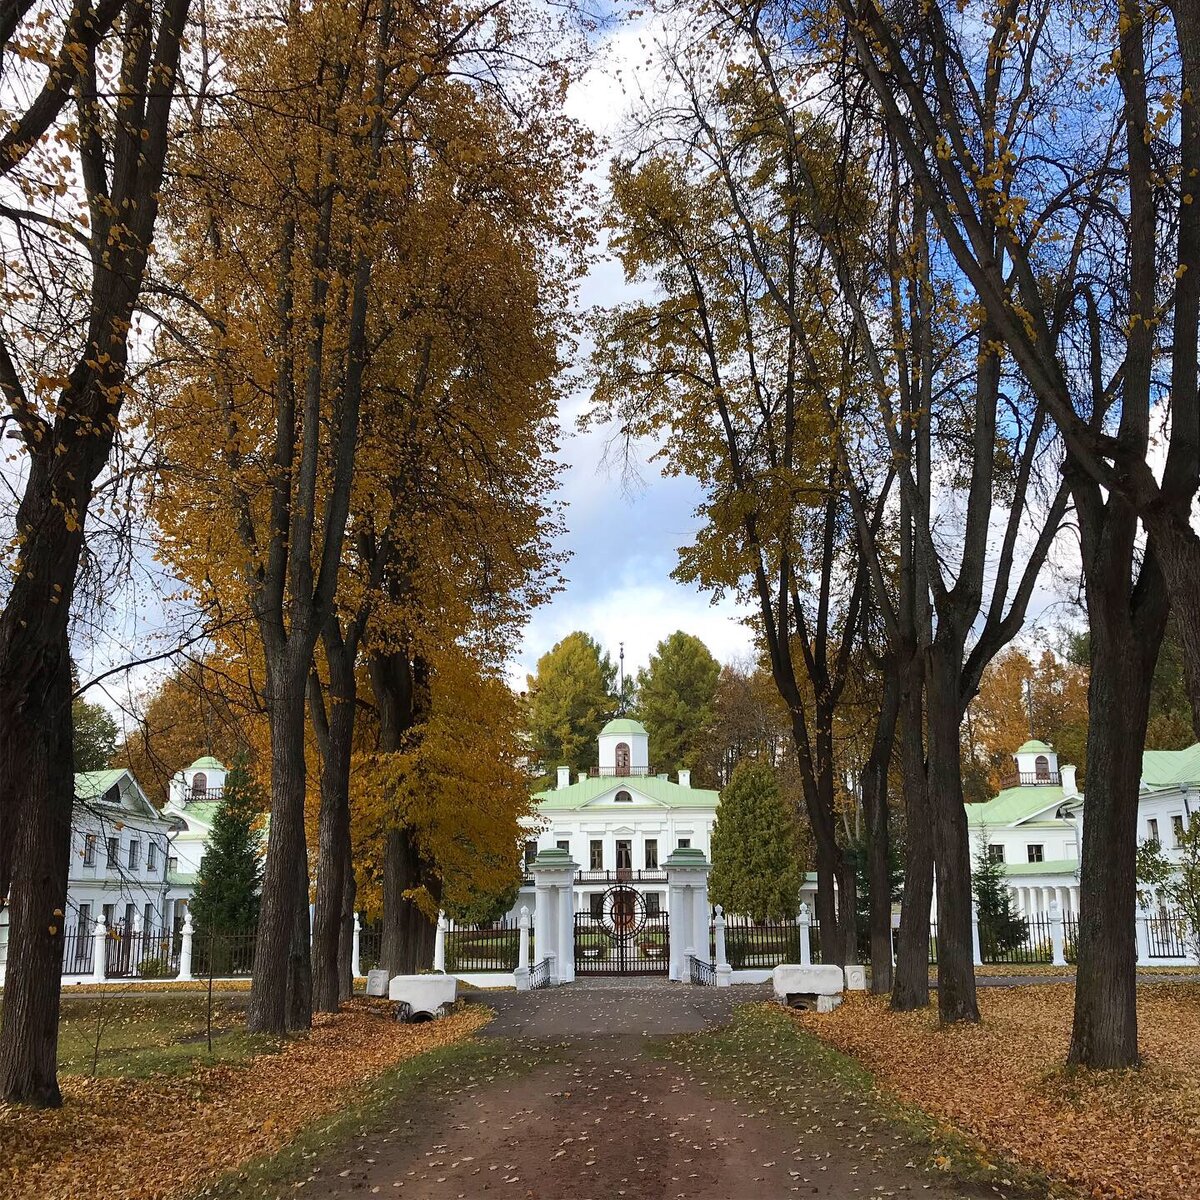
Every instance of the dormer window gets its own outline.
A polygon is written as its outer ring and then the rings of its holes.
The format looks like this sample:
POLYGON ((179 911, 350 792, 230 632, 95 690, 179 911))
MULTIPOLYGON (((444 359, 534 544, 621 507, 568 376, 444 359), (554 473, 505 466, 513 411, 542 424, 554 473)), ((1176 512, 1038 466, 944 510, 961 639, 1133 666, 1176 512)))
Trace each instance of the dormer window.
POLYGON ((625 790, 620 790, 615 794, 614 801, 618 803, 632 803, 632 797, 631 793, 625 790))

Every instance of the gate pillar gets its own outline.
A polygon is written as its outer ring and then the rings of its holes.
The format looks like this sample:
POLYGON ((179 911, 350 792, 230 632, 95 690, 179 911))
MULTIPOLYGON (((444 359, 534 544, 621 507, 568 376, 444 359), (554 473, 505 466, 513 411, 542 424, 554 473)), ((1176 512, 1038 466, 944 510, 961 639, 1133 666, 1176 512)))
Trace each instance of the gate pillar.
POLYGON ((574 980, 574 937, 573 904, 574 880, 578 867, 568 852, 555 847, 541 850, 529 867, 535 887, 534 932, 534 952, 540 962, 551 953, 555 956, 554 983, 564 983, 574 980))
POLYGON ((703 961, 710 961, 709 942, 710 914, 707 890, 707 879, 712 867, 699 848, 676 848, 663 864, 668 878, 669 901, 670 979, 681 981, 690 978, 686 956, 689 950, 703 961))

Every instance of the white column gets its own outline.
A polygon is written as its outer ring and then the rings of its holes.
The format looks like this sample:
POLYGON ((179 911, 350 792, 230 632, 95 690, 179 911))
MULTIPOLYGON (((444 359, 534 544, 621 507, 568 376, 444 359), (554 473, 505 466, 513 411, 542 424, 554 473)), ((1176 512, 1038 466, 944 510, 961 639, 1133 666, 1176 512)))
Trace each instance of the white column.
POLYGON ((979 929, 979 914, 977 904, 972 899, 971 910, 971 922, 973 963, 976 967, 982 965, 982 960, 979 929))
POLYGON ((193 934, 192 917, 190 908, 185 911, 185 917, 181 932, 181 944, 179 973, 177 977, 179 981, 190 981, 192 977, 192 950, 193 934))
POLYGON ((685 885, 673 882, 669 886, 670 897, 669 914, 669 943, 670 949, 669 978, 678 981, 685 979, 687 975, 686 953, 691 943, 692 917, 691 911, 692 893, 690 888, 685 885))
POLYGON ((1043 887, 1043 911, 1047 918, 1050 914, 1052 904, 1054 903, 1055 889, 1051 887, 1043 887))
POLYGON ((529 990, 530 946, 530 915, 528 906, 523 905, 520 909, 518 921, 519 933, 519 951, 518 964, 514 974, 515 985, 518 991, 529 990))
POLYGON ((534 938, 540 960, 546 958, 547 952, 554 949, 554 943, 552 939, 552 925, 553 915, 551 910, 550 889, 546 881, 538 881, 535 887, 535 903, 533 915, 534 938))
POLYGON ((1064 927, 1061 907, 1057 901, 1052 901, 1049 910, 1051 933, 1052 957, 1052 966, 1066 966, 1065 950, 1064 927))
POLYGON ((558 977, 560 983, 573 982, 575 978, 574 959, 574 921, 573 888, 570 884, 558 887, 558 977))
POLYGON ((145 956, 143 932, 143 918, 140 909, 135 906, 132 917, 132 923, 130 929, 126 930, 124 936, 129 939, 129 960, 132 970, 135 975, 139 973, 142 958, 145 956))
MULTIPOLYGON (((359 914, 356 910, 353 915, 351 968, 352 980, 362 976, 360 951, 361 945, 361 924, 359 914)), ((436 933, 435 935, 435 951, 436 949, 436 933)))
POLYGON ((670 978, 685 982, 691 977, 686 957, 689 950, 708 960, 709 915, 707 893, 707 877, 712 868, 701 849, 693 847, 677 848, 664 861, 670 891, 669 934, 671 951, 670 958, 670 978))
POLYGON ((444 911, 439 911, 435 929, 435 937, 432 967, 433 971, 444 974, 446 970, 446 961, 445 957, 446 939, 449 923, 444 911))
POLYGON ((805 966, 811 965, 811 937, 810 933, 811 921, 811 913, 807 902, 802 902, 799 909, 798 919, 800 952, 800 965, 805 966))
POLYGON ((1149 921, 1152 913, 1139 902, 1137 909, 1135 921, 1135 928, 1138 965, 1150 965, 1150 940, 1149 921))
POLYGON ((693 936, 692 941, 697 958, 704 962, 710 962, 710 905, 708 899, 706 878, 702 878, 692 885, 693 936))
POLYGON ((559 949, 558 920, 559 916, 557 888, 549 885, 544 888, 544 896, 539 898, 539 904, 544 898, 545 910, 542 922, 538 929, 539 954, 544 958, 549 960, 549 977, 551 985, 556 985, 559 981, 558 953, 559 949))
POLYGON ((731 969, 728 963, 727 958, 725 939, 725 920, 722 906, 716 905, 714 916, 714 963, 717 987, 726 987, 731 985, 731 969))

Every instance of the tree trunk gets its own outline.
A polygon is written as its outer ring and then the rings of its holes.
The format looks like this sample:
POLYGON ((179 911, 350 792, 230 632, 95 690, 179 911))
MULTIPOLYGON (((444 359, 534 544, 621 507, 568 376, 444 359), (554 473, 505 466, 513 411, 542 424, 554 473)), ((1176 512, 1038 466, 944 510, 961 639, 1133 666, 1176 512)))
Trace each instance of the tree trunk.
POLYGON ((357 696, 353 661, 326 640, 327 660, 330 673, 328 723, 321 768, 321 797, 318 826, 318 857, 313 929, 313 1004, 315 1011, 337 1012, 341 989, 339 962, 347 876, 351 871, 351 851, 349 790, 352 743, 357 696))
POLYGON ((304 754, 305 730, 305 692, 311 651, 301 659, 297 649, 303 639, 293 633, 286 651, 267 651, 272 768, 271 814, 247 1026, 250 1031, 280 1036, 311 1024, 311 965, 309 935, 308 874, 305 822, 306 766, 304 754))
POLYGON ((900 680, 889 659, 884 666, 884 689, 872 747, 862 778, 862 800, 868 840, 869 927, 872 992, 878 995, 890 993, 893 982, 891 915, 892 901, 890 833, 888 819, 888 778, 900 698, 900 680))
POLYGON ((890 1007, 895 1011, 911 1011, 926 1007, 929 1002, 929 980, 930 918, 933 893, 934 866, 923 734, 923 702, 918 658, 913 660, 906 683, 901 725, 906 823, 905 870, 895 976, 890 1007))
POLYGON ((352 998, 354 985, 353 966, 353 933, 357 887, 352 862, 345 874, 341 921, 341 931, 338 954, 339 1001, 344 1002, 352 998))
POLYGON ((937 967, 939 1016, 943 1023, 979 1020, 974 971, 970 846, 962 791, 960 725, 961 720, 960 685, 961 655, 954 638, 939 636, 927 655, 926 689, 929 736, 929 802, 932 819, 937 897, 937 967))
POLYGON ((407 828, 399 827, 389 830, 385 851, 383 890, 383 906, 384 912, 381 957, 382 964, 389 974, 411 974, 431 968, 435 925, 414 901, 405 897, 405 891, 418 889, 425 881, 418 848, 407 828))

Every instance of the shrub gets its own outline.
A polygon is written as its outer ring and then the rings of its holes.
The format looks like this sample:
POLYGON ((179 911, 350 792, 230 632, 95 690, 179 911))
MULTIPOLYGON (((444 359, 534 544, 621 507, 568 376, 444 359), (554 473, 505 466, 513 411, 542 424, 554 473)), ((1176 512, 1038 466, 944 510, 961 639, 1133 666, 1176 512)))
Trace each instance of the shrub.
POLYGON ((138 967, 138 973, 142 978, 155 979, 166 977, 172 973, 166 960, 156 957, 143 958, 138 967))

